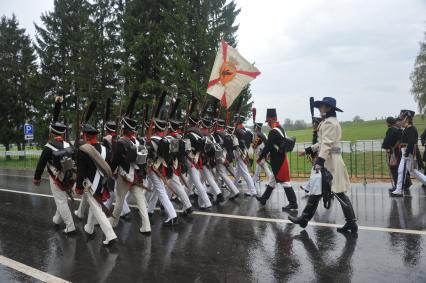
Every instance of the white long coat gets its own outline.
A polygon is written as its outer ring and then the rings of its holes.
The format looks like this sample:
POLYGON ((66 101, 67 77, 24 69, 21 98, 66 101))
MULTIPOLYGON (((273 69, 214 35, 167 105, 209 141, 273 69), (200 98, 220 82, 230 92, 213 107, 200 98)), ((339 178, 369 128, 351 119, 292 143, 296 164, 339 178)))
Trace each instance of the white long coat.
POLYGON ((329 117, 320 122, 318 133, 318 143, 317 143, 311 147, 314 152, 318 152, 318 156, 325 160, 324 167, 330 171, 333 176, 332 191, 336 193, 346 192, 350 186, 350 181, 346 166, 340 153, 336 153, 336 149, 341 147, 340 141, 341 139, 341 127, 336 117, 329 117))

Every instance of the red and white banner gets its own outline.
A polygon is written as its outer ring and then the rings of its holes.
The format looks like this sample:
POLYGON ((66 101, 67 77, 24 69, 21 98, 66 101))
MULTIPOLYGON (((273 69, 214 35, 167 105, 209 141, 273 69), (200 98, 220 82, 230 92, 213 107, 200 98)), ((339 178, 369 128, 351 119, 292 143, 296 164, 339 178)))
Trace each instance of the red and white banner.
POLYGON ((229 108, 241 92, 245 86, 257 77, 261 73, 258 69, 239 54, 239 52, 224 41, 222 41, 216 57, 208 84, 207 93, 220 100, 223 107, 229 108))

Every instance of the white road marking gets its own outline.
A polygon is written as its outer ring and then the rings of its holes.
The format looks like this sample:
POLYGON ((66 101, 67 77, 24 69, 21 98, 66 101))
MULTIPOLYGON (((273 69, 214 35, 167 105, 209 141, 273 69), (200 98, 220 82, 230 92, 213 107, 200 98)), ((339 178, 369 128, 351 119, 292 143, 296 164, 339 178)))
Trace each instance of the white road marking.
MULTIPOLYGON (((194 215, 209 216, 234 219, 256 221, 276 223, 293 224, 288 220, 284 219, 270 218, 266 218, 249 216, 228 214, 220 213, 216 213, 200 211, 194 211, 193 213, 194 215)), ((369 226, 358 226, 358 230, 375 231, 391 233, 411 234, 422 235, 426 235, 426 231, 422 230, 415 230, 394 228, 390 228, 369 226)), ((53 198, 53 196, 51 195, 19 191, 13 190, 0 188, 0 191, 27 195, 31 195, 45 197, 53 198)), ((318 222, 309 222, 309 225, 313 226, 322 227, 336 228, 341 226, 341 224, 326 223, 318 222)), ((130 207, 137 208, 137 205, 129 205, 130 207)), ((76 201, 80 201, 80 199, 75 198, 76 201)), ((178 212, 182 212, 182 210, 175 210, 178 212)), ((155 209, 159 211, 159 208, 155 209)))
POLYGON ((55 276, 39 270, 24 264, 11 259, 0 255, 0 264, 1 264, 17 271, 24 274, 39 280, 43 282, 62 283, 70 283, 70 281, 67 281, 55 276))

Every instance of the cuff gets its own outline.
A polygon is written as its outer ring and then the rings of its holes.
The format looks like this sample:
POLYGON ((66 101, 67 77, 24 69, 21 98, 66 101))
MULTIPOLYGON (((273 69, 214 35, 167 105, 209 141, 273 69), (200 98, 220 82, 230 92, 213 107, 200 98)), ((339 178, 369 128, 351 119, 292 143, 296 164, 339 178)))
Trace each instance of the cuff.
POLYGON ((311 147, 307 147, 306 149, 305 147, 305 154, 309 155, 313 155, 314 152, 313 151, 311 147))
POLYGON ((315 164, 320 166, 323 167, 324 167, 325 159, 324 159, 320 157, 318 157, 315 162, 315 164))

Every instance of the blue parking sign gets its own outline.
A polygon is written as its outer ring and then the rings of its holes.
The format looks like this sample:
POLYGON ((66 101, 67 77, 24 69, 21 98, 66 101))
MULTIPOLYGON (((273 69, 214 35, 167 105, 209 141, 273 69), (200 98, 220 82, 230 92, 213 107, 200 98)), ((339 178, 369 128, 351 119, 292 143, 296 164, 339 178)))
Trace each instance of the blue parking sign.
POLYGON ((33 135, 33 125, 31 124, 25 124, 24 127, 24 135, 33 135))

